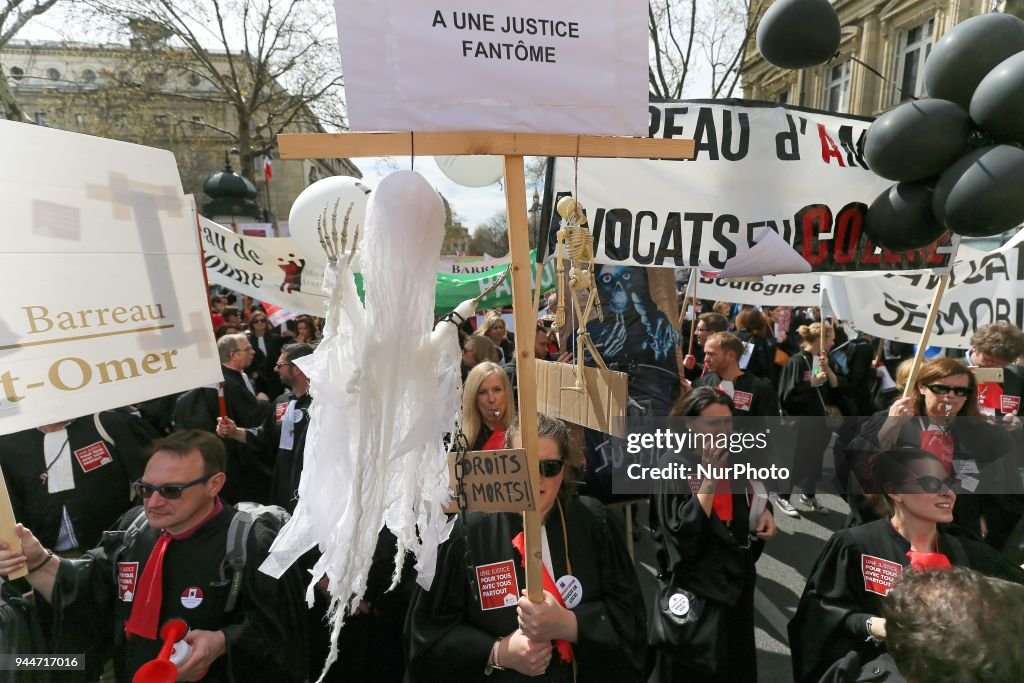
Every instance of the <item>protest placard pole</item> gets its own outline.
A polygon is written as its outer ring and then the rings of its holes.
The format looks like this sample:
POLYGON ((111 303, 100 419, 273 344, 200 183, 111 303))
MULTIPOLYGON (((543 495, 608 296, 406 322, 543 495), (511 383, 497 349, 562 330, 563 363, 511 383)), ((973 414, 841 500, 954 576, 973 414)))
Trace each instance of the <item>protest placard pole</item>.
MULTIPOLYGON (((539 458, 537 450, 537 393, 533 344, 536 322, 531 296, 531 266, 529 255, 524 156, 683 159, 693 159, 695 154, 695 141, 562 134, 469 132, 342 133, 282 134, 277 137, 281 159, 334 158, 427 155, 500 155, 505 157, 505 183, 516 335, 525 343, 517 344, 520 426, 534 490, 539 486, 539 458)), ((540 512, 525 513, 524 525, 527 596, 534 602, 543 602, 540 512)))
POLYGON ((939 307, 950 278, 950 274, 946 273, 939 278, 926 321, 923 328, 922 333, 907 382, 903 392, 903 398, 910 396, 916 391, 915 386, 918 374, 927 348, 930 335, 939 311, 939 307))
MULTIPOLYGON (((692 355, 697 319, 697 287, 699 278, 697 268, 691 269, 691 277, 693 286, 691 303, 693 311, 693 318, 691 325, 687 355, 692 355)), ((680 329, 682 329, 683 322, 685 319, 685 313, 687 309, 687 303, 684 296, 684 300, 680 315, 680 329)))
MULTIPOLYGON (((538 425, 536 418, 537 395, 534 344, 536 317, 531 298, 531 263, 529 252, 524 163, 522 155, 504 156, 504 172, 509 244, 511 261, 514 325, 517 342, 515 347, 518 387, 518 406, 522 447, 526 449, 532 491, 539 491, 538 425)), ((541 511, 523 512, 527 596, 534 602, 543 602, 542 576, 540 569, 542 561, 541 511)))

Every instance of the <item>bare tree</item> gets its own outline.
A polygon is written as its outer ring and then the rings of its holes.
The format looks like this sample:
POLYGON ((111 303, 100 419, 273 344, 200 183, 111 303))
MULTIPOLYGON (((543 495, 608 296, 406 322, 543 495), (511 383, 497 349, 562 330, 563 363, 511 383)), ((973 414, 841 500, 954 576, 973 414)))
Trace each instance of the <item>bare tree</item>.
POLYGON ((692 83, 694 74, 705 69, 710 70, 709 92, 703 94, 710 98, 731 97, 738 86, 742 63, 751 46, 758 20, 769 0, 649 0, 649 34, 651 46, 651 57, 649 67, 649 92, 652 97, 662 99, 680 99, 688 82, 692 83))
MULTIPOLYGON (((56 4, 59 0, 34 0, 30 3, 20 0, 5 0, 0 10, 0 52, 30 20, 46 12, 56 4)), ((0 62, 0 104, 7 119, 19 121, 27 121, 10 88, 6 71, 0 62)))
POLYGON ((509 250, 507 222, 506 212, 502 210, 495 213, 485 223, 478 225, 472 236, 469 247, 472 253, 480 255, 487 254, 497 257, 505 256, 509 250))
MULTIPOLYGON (((218 127, 211 123, 201 123, 228 136, 239 150, 241 173, 251 180, 255 177, 253 161, 273 148, 277 134, 288 130, 344 127, 340 58, 334 34, 333 6, 326 0, 93 0, 93 6, 136 36, 132 43, 141 70, 151 72, 173 70, 197 83, 211 84, 210 92, 180 91, 176 97, 223 104, 233 115, 235 126, 218 127)), ((160 88, 160 83, 148 83, 136 75, 123 85, 139 89, 160 88)))

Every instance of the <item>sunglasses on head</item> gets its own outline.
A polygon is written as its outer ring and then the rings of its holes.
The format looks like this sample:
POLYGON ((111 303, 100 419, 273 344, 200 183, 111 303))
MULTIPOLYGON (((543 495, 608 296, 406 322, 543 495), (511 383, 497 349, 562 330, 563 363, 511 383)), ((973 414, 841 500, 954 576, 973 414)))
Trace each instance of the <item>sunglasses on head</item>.
POLYGON ((926 387, 933 393, 940 396, 943 396, 952 391, 956 397, 967 397, 970 393, 970 389, 967 387, 953 387, 943 384, 927 384, 926 387))
POLYGON ((926 493, 932 494, 941 492, 944 488, 953 491, 956 483, 956 478, 952 476, 944 478, 940 478, 933 476, 927 475, 911 480, 917 483, 920 488, 926 493))
POLYGON ((563 460, 540 460, 540 473, 543 478, 552 478, 557 476, 562 471, 565 464, 563 460))
POLYGON ((132 483, 133 490, 143 499, 149 499, 154 492, 160 493, 161 497, 168 500, 172 500, 180 498, 185 489, 208 481, 213 475, 211 474, 183 484, 167 484, 155 486, 144 482, 140 479, 132 483))

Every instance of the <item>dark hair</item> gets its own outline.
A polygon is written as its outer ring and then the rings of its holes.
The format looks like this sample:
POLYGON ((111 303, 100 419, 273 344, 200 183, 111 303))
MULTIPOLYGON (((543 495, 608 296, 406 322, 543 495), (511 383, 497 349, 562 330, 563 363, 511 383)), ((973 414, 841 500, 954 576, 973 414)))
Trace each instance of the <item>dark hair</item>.
POLYGON ((307 343, 298 342, 289 344, 282 347, 281 352, 287 357, 288 361, 293 361, 299 358, 310 355, 314 352, 314 347, 307 343))
POLYGON ((748 308, 740 311, 736 319, 736 326, 737 330, 748 330, 753 336, 762 337, 767 336, 769 329, 761 312, 755 308, 748 308))
POLYGON ((886 451, 874 452, 867 456, 859 468, 860 479, 871 503, 878 511, 886 516, 891 516, 895 511, 894 504, 888 494, 900 492, 900 485, 906 482, 915 473, 911 465, 916 461, 941 462, 933 454, 913 446, 899 446, 886 451))
POLYGON ((704 323, 706 329, 710 332, 723 332, 728 330, 728 319, 724 316, 716 312, 706 312, 698 316, 698 321, 704 323))
POLYGON ((702 411, 711 405, 717 404, 726 406, 733 412, 735 408, 732 399, 725 393, 713 387, 697 387, 679 400, 668 414, 673 417, 690 417, 699 416, 702 411))
POLYGON ((961 567, 946 570, 906 571, 884 602, 883 614, 886 619, 886 649, 907 681, 937 683, 1014 683, 1024 680, 1024 650, 1018 641, 1024 630, 1024 587, 961 567))
POLYGON ((204 475, 212 475, 226 470, 227 458, 225 447, 221 440, 209 432, 194 429, 176 432, 152 442, 151 453, 168 452, 183 457, 190 455, 193 451, 198 450, 202 457, 204 464, 204 475))
POLYGON ((1024 331, 1008 322, 997 322, 979 328, 969 342, 980 352, 1011 362, 1024 355, 1024 331))
MULTIPOLYGON (((557 445, 559 454, 566 465, 567 470, 562 483, 562 492, 569 492, 573 491, 582 478, 582 474, 585 469, 586 461, 581 449, 577 447, 572 433, 565 422, 542 413, 537 413, 538 423, 538 438, 549 438, 557 445)), ((511 448, 514 440, 521 437, 520 420, 516 420, 505 433, 505 448, 511 448)))
POLYGON ((226 319, 230 317, 240 317, 240 312, 238 308, 234 306, 228 306, 223 309, 221 316, 226 319))
POLYGON ((744 344, 737 336, 727 332, 717 332, 708 337, 707 341, 715 340, 719 343, 719 348, 724 352, 731 352, 736 355, 737 361, 743 356, 744 350, 744 344))

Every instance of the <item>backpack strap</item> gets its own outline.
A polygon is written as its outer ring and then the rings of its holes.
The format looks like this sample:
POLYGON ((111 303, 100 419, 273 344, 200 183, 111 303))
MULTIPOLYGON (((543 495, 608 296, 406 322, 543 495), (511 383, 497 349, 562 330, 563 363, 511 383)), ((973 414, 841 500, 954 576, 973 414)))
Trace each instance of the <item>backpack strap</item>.
POLYGON ((225 612, 231 612, 236 605, 241 588, 242 579, 247 557, 247 539, 256 517, 248 511, 237 510, 230 521, 227 537, 227 545, 224 563, 232 570, 229 592, 225 606, 225 612))
POLYGON ((125 529, 122 545, 125 550, 130 549, 134 544, 137 538, 148 526, 148 522, 145 511, 143 508, 139 513, 126 530, 125 529))
POLYGON ((99 412, 93 414, 94 427, 101 437, 101 438, 112 446, 116 446, 115 440, 110 435, 104 427, 101 420, 99 412))

